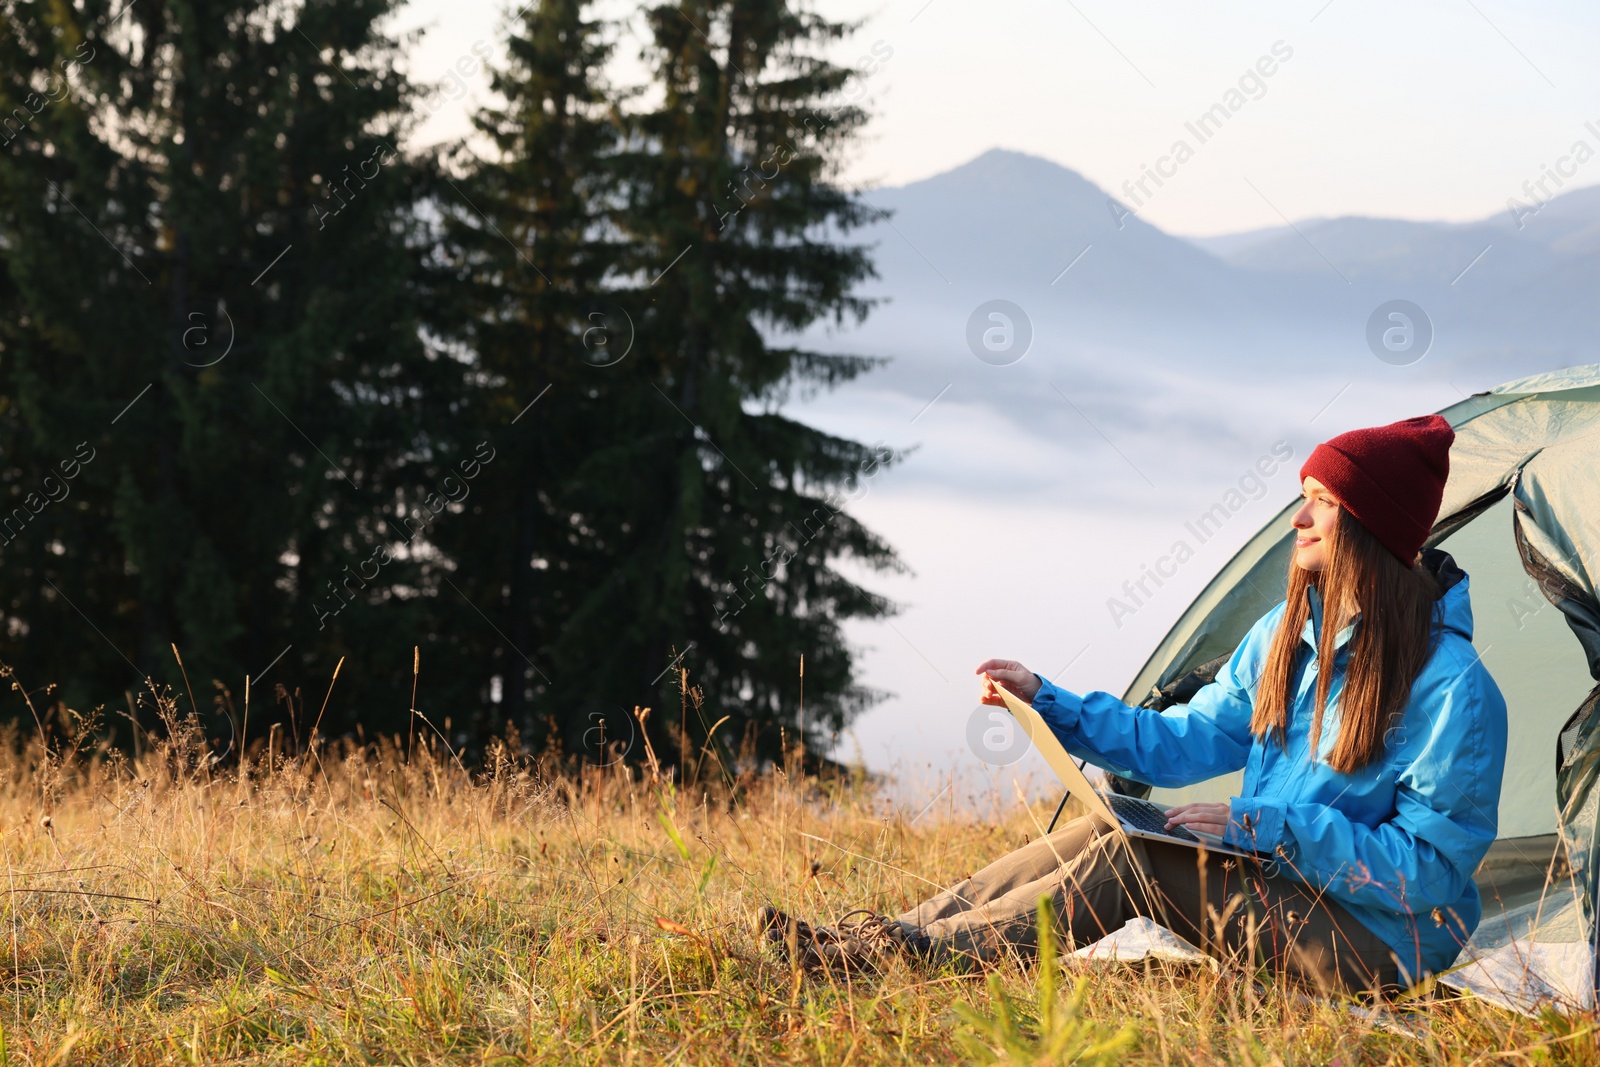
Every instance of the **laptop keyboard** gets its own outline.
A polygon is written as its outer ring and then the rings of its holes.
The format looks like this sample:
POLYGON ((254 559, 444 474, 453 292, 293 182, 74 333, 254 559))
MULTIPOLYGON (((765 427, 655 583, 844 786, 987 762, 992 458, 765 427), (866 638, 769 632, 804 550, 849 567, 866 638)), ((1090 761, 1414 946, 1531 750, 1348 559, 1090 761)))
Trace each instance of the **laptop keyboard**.
POLYGON ((1201 843, 1199 838, 1182 826, 1168 827, 1164 809, 1148 800, 1117 794, 1102 794, 1116 816, 1130 827, 1147 832, 1160 834, 1188 842, 1201 843))

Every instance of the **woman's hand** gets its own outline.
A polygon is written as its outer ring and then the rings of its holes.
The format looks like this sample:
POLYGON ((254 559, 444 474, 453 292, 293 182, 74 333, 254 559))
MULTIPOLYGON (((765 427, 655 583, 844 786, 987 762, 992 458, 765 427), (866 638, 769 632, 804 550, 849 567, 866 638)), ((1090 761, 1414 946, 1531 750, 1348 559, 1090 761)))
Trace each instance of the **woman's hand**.
POLYGON ((1041 686, 1038 677, 1019 662, 999 659, 990 659, 978 666, 975 673, 983 676, 981 702, 987 705, 1004 706, 1004 700, 995 689, 991 681, 998 682, 1023 701, 1031 704, 1041 686))
POLYGON ((1179 826, 1218 837, 1224 837, 1229 823, 1231 807, 1229 803, 1207 803, 1198 802, 1177 806, 1166 811, 1168 829, 1179 826))

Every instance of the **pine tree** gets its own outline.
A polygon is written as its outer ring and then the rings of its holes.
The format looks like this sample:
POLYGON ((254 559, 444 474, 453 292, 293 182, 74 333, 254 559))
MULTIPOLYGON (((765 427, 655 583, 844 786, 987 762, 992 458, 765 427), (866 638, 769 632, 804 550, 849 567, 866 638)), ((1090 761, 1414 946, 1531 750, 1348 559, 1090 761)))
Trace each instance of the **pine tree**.
MULTIPOLYGON (((594 447, 600 384, 595 366, 622 357, 631 341, 629 325, 604 293, 619 256, 618 237, 608 222, 617 194, 616 154, 620 146, 619 97, 601 78, 611 50, 607 27, 579 0, 545 0, 528 6, 509 37, 507 64, 492 74, 492 88, 505 103, 476 115, 476 128, 495 149, 487 160, 456 153, 467 173, 443 180, 439 198, 450 270, 440 284, 458 308, 442 317, 462 325, 458 342, 474 355, 461 389, 475 418, 491 432, 498 456, 471 499, 466 516, 438 532, 437 546, 458 565, 450 577, 454 663, 479 681, 475 720, 482 735, 511 720, 534 747, 554 740, 567 750, 582 749, 587 728, 581 714, 552 714, 546 709, 573 690, 552 691, 550 652, 591 577, 578 568, 570 548, 575 529, 562 485, 594 447)), ((570 680, 587 650, 565 667, 570 680)))
POLYGON ((650 11, 655 107, 628 114, 628 98, 602 82, 607 30, 577 0, 544 0, 527 11, 495 86, 507 104, 480 117, 497 153, 441 196, 468 306, 463 346, 474 353, 469 393, 506 444, 468 516, 442 533, 440 546, 458 565, 451 578, 482 619, 462 608, 460 658, 501 679, 504 714, 540 739, 601 759, 603 742, 630 739, 633 706, 651 705, 657 752, 671 754, 682 737, 696 750, 723 714, 725 737, 751 736, 761 756, 777 755, 781 729, 799 726, 799 657, 806 656, 807 731, 819 736, 838 728, 873 696, 855 683, 841 622, 889 607, 834 570, 843 555, 880 568, 897 565, 891 551, 844 512, 844 496, 874 475, 888 453, 821 434, 774 411, 790 388, 837 385, 865 369, 868 361, 803 352, 776 339, 826 317, 862 316, 868 307, 849 290, 871 272, 864 252, 824 238, 861 222, 861 208, 822 178, 864 116, 829 100, 847 73, 811 55, 844 28, 773 4, 728 3, 650 11), (677 666, 703 691, 683 723, 677 666), (491 626, 496 639, 487 658, 470 651, 491 626))
POLYGON ((758 757, 776 756, 784 728, 819 738, 840 728, 875 696, 853 679, 853 658, 840 625, 851 618, 882 616, 890 606, 837 571, 841 557, 879 569, 899 566, 890 548, 844 511, 847 496, 862 489, 890 457, 888 450, 826 435, 777 411, 793 390, 835 386, 870 367, 868 360, 795 348, 793 336, 816 322, 861 319, 871 306, 851 291, 872 273, 867 253, 839 236, 864 221, 866 209, 828 178, 865 117, 861 109, 836 102, 848 73, 820 55, 849 28, 778 0, 690 0, 648 10, 654 107, 635 114, 625 172, 628 295, 638 340, 596 415, 603 440, 568 482, 582 568, 599 578, 566 622, 552 660, 614 703, 654 703, 670 737, 683 667, 706 701, 688 700, 689 721, 677 724, 698 748, 713 728, 737 745, 749 739, 758 757), (805 723, 799 722, 799 663, 805 657, 805 723))
POLYGON ((321 693, 340 653, 368 704, 330 709, 324 732, 350 724, 343 711, 404 717, 413 633, 426 629, 416 561, 407 559, 395 529, 411 502, 431 492, 462 446, 441 409, 455 371, 423 349, 414 312, 418 263, 415 178, 398 148, 413 90, 394 69, 400 46, 379 30, 398 0, 307 0, 303 3, 82 0, 74 5, 18 0, 0 8, 0 114, 13 116, 0 139, 0 249, 8 282, 0 288, 0 394, 5 400, 4 512, 27 507, 27 493, 77 463, 69 497, 43 508, 0 546, 0 658, 17 665, 28 683, 60 682, 78 707, 111 700, 149 675, 182 686, 169 645, 178 644, 203 708, 213 679, 257 678, 321 693))

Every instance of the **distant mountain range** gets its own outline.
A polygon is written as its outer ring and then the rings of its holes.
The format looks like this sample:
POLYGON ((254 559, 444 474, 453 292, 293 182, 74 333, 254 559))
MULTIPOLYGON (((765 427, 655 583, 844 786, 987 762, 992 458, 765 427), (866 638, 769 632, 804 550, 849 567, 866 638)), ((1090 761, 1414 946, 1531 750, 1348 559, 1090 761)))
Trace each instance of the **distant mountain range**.
POLYGON ((863 194, 889 217, 870 227, 882 280, 870 288, 905 308, 946 307, 997 297, 1012 299, 1042 320, 1068 319, 1078 338, 1137 343, 1156 358, 1177 338, 1188 338, 1186 359, 1199 347, 1225 357, 1229 365, 1269 360, 1288 343, 1373 359, 1364 349, 1365 321, 1377 304, 1400 297, 1423 307, 1438 333, 1435 348, 1422 363, 1450 361, 1458 376, 1500 378, 1596 359, 1594 340, 1600 317, 1595 291, 1600 277, 1600 187, 1563 193, 1517 226, 1508 210, 1465 225, 1368 218, 1319 219, 1246 233, 1193 239, 1171 235, 1133 215, 1119 221, 1108 193, 1068 168, 1025 154, 997 149, 933 178, 863 194))
POLYGON ((1028 490, 1134 501, 1152 485, 1208 484, 1283 438, 1303 450, 1337 429, 1436 409, 1506 380, 1562 366, 1599 361, 1600 188, 1569 192, 1551 201, 1521 227, 1504 211, 1468 225, 1361 218, 1320 219, 1222 237, 1187 239, 1111 209, 1108 193, 1066 167, 1018 152, 992 150, 946 173, 898 187, 858 191, 879 214, 847 239, 871 245, 879 276, 862 290, 882 300, 863 325, 813 330, 808 340, 817 347, 886 358, 886 364, 848 388, 807 403, 814 416, 859 436, 925 448, 902 476, 971 485, 1003 475, 1028 490), (1432 346, 1415 362, 1381 360, 1369 346, 1368 325, 1378 307, 1399 298, 1419 305, 1434 329, 1432 346), (1006 300, 1022 308, 1033 338, 1025 357, 1000 367, 974 357, 969 338, 981 304, 1006 300), (1017 441, 1007 472, 981 450, 984 437, 1017 441))
POLYGON ((1552 274, 1591 269, 1600 250, 1600 186, 1562 193, 1541 207, 1532 204, 1515 214, 1509 208, 1485 219, 1466 223, 1418 222, 1360 217, 1305 220, 1294 225, 1205 238, 1189 238, 1190 242, 1234 266, 1252 270, 1318 272, 1330 269, 1313 245, 1350 277, 1370 277, 1398 283, 1448 283, 1456 281, 1450 267, 1459 263, 1462 268, 1486 248, 1492 252, 1471 268, 1495 279, 1549 284, 1552 274))

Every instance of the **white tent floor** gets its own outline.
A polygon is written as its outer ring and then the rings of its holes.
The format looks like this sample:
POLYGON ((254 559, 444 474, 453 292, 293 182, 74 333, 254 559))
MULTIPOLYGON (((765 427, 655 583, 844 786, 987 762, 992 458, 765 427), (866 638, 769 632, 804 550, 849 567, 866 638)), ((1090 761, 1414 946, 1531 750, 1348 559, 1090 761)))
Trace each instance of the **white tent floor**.
POLYGON ((1442 984, 1530 1014, 1548 1006, 1564 1011, 1592 1009, 1595 1005, 1593 984, 1594 956, 1584 933, 1579 889, 1561 851, 1557 835, 1498 840, 1480 867, 1477 879, 1484 902, 1484 917, 1453 969, 1441 977, 1442 984))

